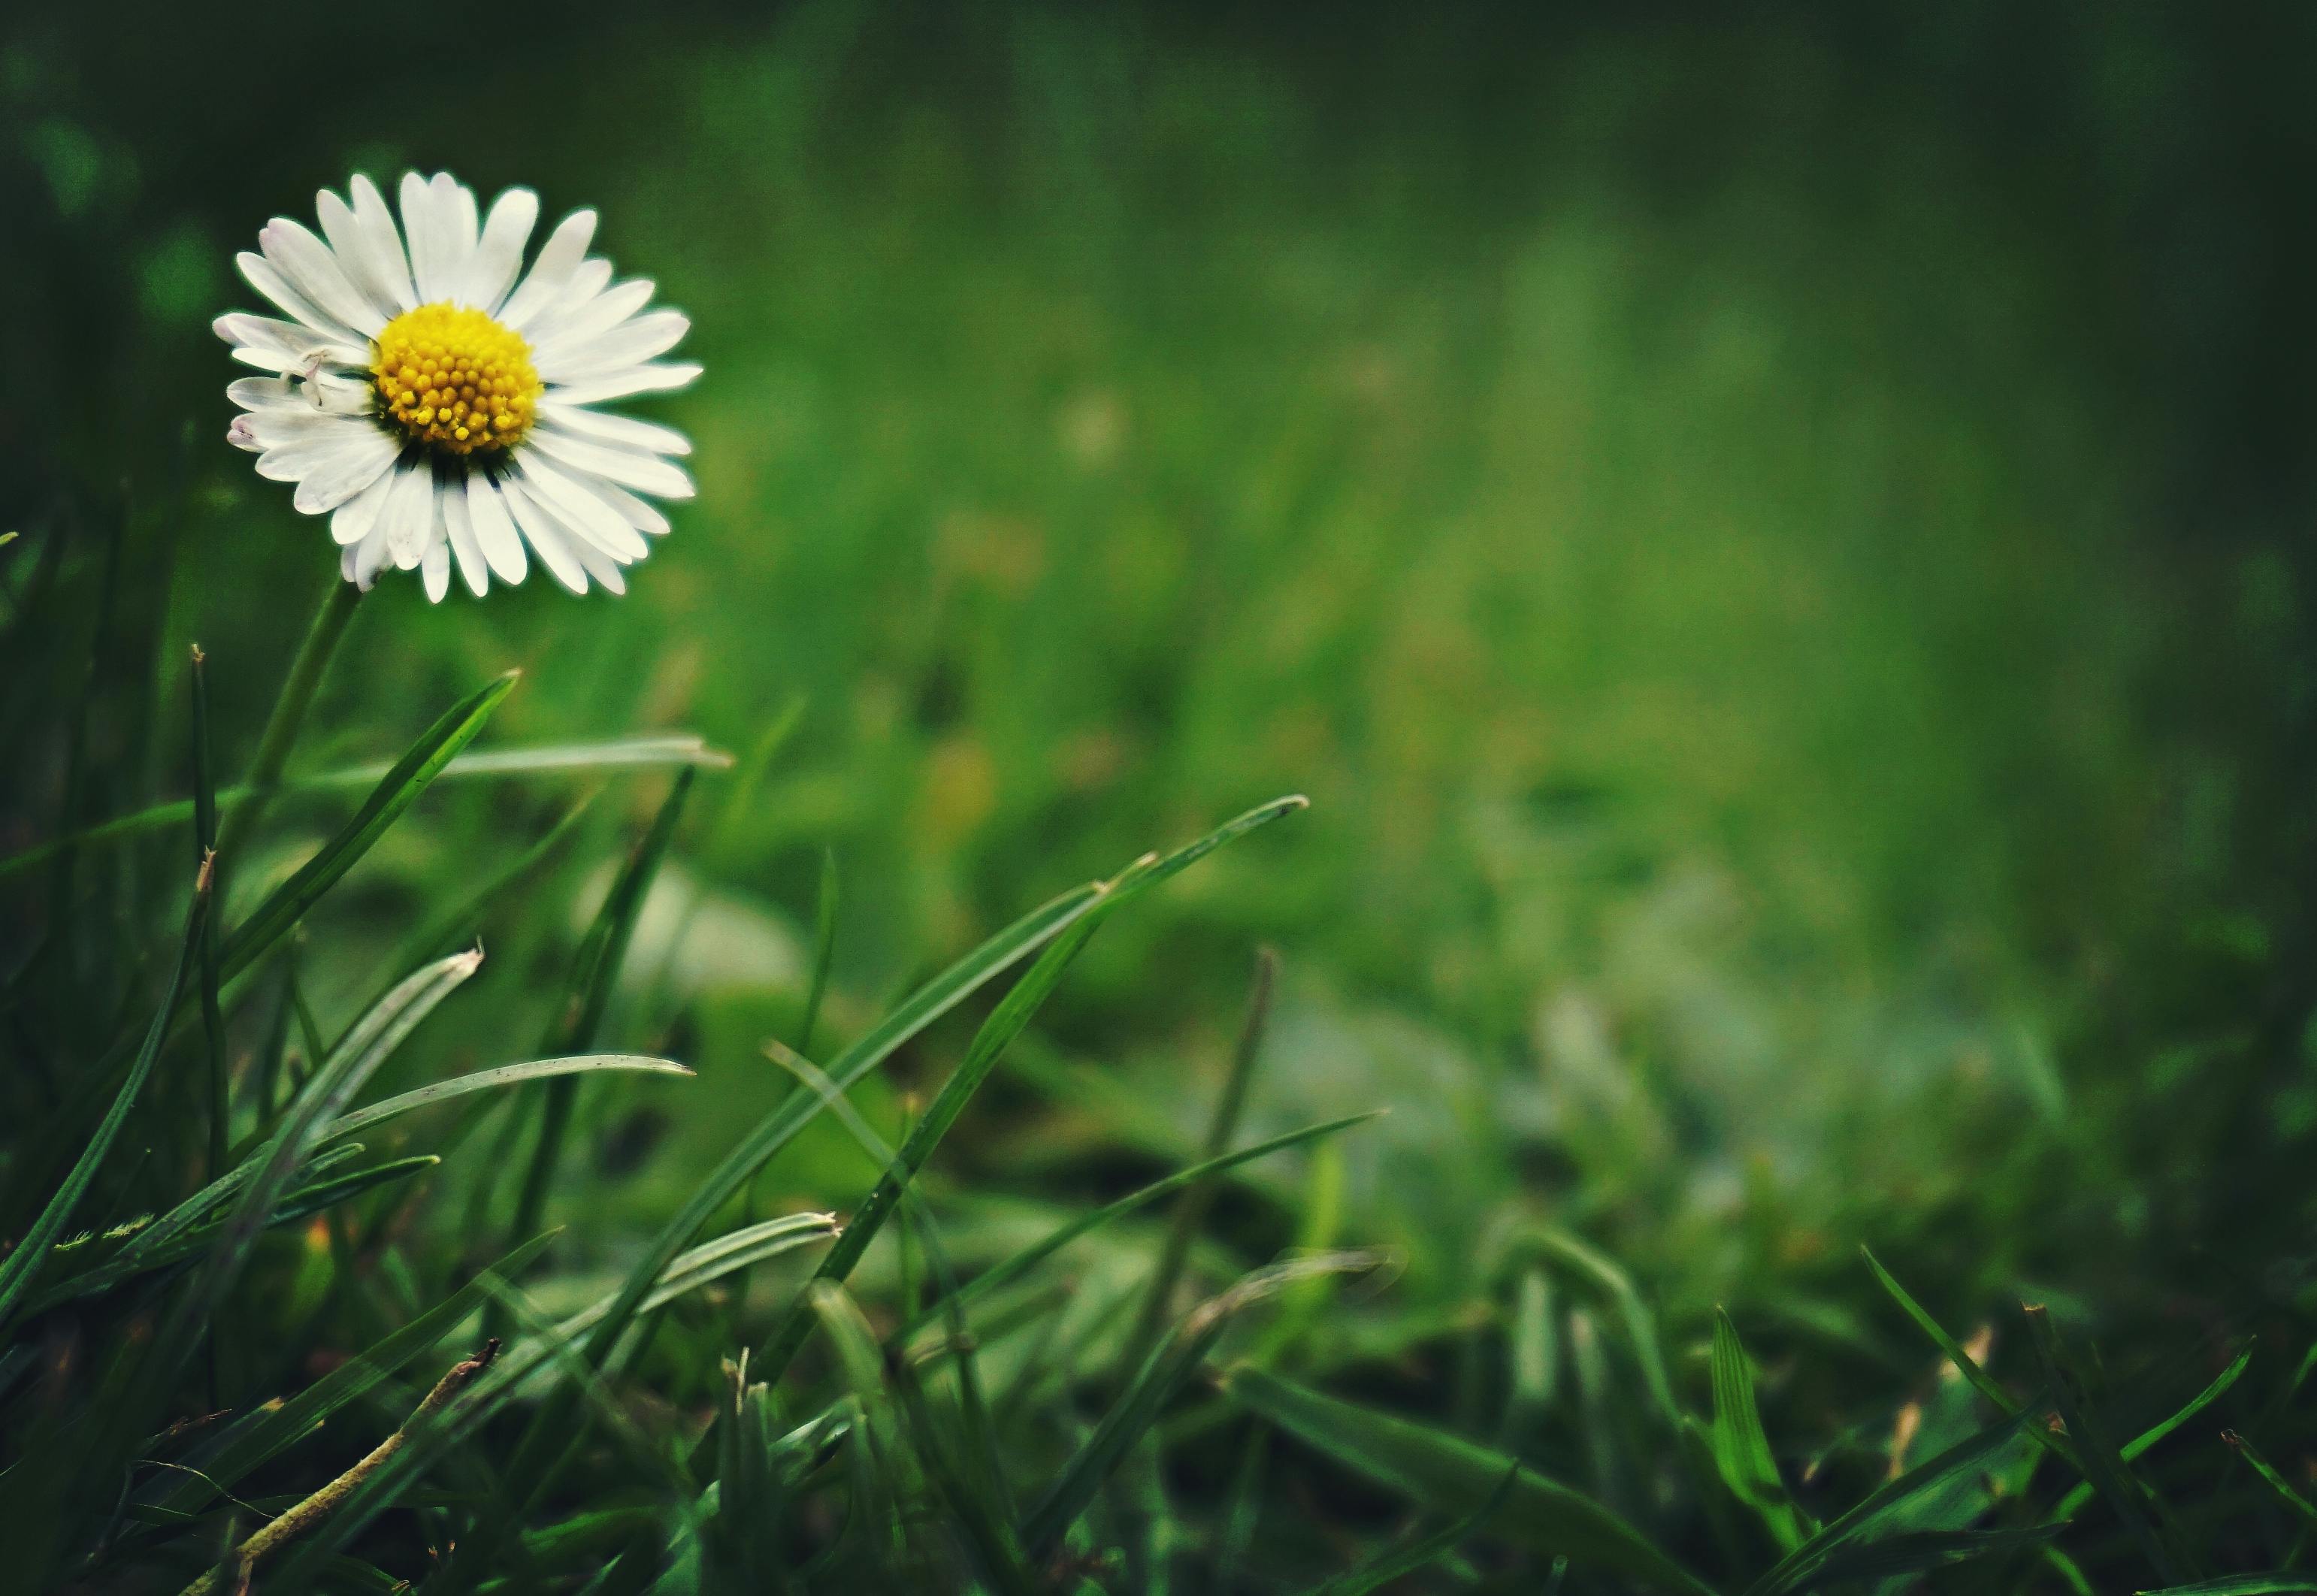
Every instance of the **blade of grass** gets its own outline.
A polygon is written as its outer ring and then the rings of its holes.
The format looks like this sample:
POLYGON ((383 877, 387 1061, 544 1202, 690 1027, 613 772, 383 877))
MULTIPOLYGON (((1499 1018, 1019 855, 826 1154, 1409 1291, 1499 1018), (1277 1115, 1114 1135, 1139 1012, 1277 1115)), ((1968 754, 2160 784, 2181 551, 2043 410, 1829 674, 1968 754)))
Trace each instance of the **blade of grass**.
MULTIPOLYGON (((2196 1395, 2164 1421, 2150 1428, 2121 1449, 2121 1455, 2126 1462, 2137 1459, 2230 1389, 2249 1366, 2253 1349, 2249 1342, 2233 1361, 2196 1395)), ((2071 1519, 2089 1502, 2095 1491, 2089 1482, 2082 1482, 2070 1491, 2050 1515, 2053 1521, 2071 1519)))
MULTIPOLYGON (((1184 1169, 1064 1223, 1042 1239, 982 1271, 961 1288, 961 1297, 968 1302, 1012 1283, 1078 1239, 1166 1196, 1243 1164, 1313 1140, 1329 1137, 1382 1117, 1387 1110, 1375 1110, 1299 1128, 1184 1169)), ((932 1316, 923 1314, 908 1327, 916 1331, 932 1316)))
POLYGON ((2280 1571, 2270 1573, 2231 1575, 2201 1582, 2139 1592, 2136 1596, 2277 1596, 2280 1593, 2317 1592, 2317 1577, 2280 1571))
POLYGON ((231 980, 273 944, 362 857, 481 728, 520 677, 511 671, 451 708, 423 735, 378 783, 355 815, 327 845, 261 904, 226 941, 220 978, 231 980))
POLYGON ((200 1473, 182 1476, 157 1504, 173 1511, 190 1513, 309 1434, 334 1413, 360 1399, 454 1330, 481 1308, 492 1280, 513 1281, 544 1251, 552 1237, 541 1235, 514 1250, 446 1298, 286 1401, 256 1409, 223 1433, 200 1458, 200 1473))
POLYGON ((197 874, 181 938, 178 959, 142 1044, 113 1101, 65 1178, 13 1250, 0 1261, 0 1333, 12 1325, 40 1266, 65 1229, 111 1151, 152 1072, 198 947, 213 897, 214 857, 205 858, 197 874))
MULTIPOLYGON (((1861 1253, 1881 1286, 1946 1357, 1961 1376, 2000 1413, 2010 1415, 2021 1413, 2019 1405, 1941 1325, 1913 1298, 1867 1248, 1862 1246, 1861 1253)), ((2087 1473, 2071 1441, 2046 1425, 2030 1422, 2024 1427, 2027 1435, 2080 1476, 2087 1473)))
POLYGON ((1792 1501, 1777 1468, 1760 1420, 1751 1367, 1728 1313, 1719 1306, 1715 1308, 1711 1362, 1713 1414, 1711 1435, 1713 1460, 1731 1492, 1760 1517, 1782 1551, 1790 1552, 1808 1538, 1812 1526, 1792 1501))
POLYGON ((259 824, 278 784, 315 693, 362 596, 362 589, 342 580, 334 580, 296 655, 264 727, 244 783, 249 795, 226 823, 220 845, 237 851, 259 824))
MULTIPOLYGON (((205 923, 201 941, 200 1005, 209 1064, 208 1146, 207 1176, 213 1179, 224 1172, 230 1145, 229 1065, 219 1003, 218 940, 205 923)), ((204 654, 196 643, 191 649, 191 692, 195 793, 196 864, 216 848, 218 827, 210 752, 204 654)))
POLYGON ((1988 1530, 1957 1529, 1902 1531, 1874 1541, 1840 1548, 1802 1581, 1789 1588, 1796 1594, 1841 1585, 1854 1585, 1866 1581, 1898 1579, 1984 1557, 2038 1547, 2059 1530, 2060 1526, 2044 1525, 2017 1529, 1988 1530))
POLYGON ((2317 1522, 2317 1508, 2280 1473, 2247 1438, 2232 1430, 2222 1431, 2222 1440, 2244 1459, 2286 1505, 2304 1519, 2317 1522))
POLYGON ((1313 1592, 1313 1596, 1364 1596, 1393 1582, 1412 1576, 1453 1553, 1463 1542, 1477 1532, 1507 1500, 1519 1478, 1519 1467, 1509 1467, 1495 1492, 1478 1510, 1398 1551, 1385 1556, 1362 1570, 1330 1580, 1313 1592))
POLYGON ((1373 1253, 1337 1253, 1292 1261, 1252 1272, 1227 1290, 1194 1309, 1153 1349, 1099 1423, 1023 1523, 1021 1539, 1036 1561, 1047 1558, 1137 1441, 1148 1432, 1177 1391, 1202 1369, 1234 1315, 1306 1279, 1373 1268, 1382 1259, 1373 1253))
MULTIPOLYGON (((589 1050, 610 1001, 640 911, 671 843, 696 772, 689 767, 680 772, 650 825, 607 896, 577 955, 567 986, 564 1009, 545 1050, 571 1053, 589 1050)), ((515 1235, 529 1234, 538 1227, 568 1129, 577 1085, 576 1078, 563 1074, 548 1083, 532 1156, 518 1197, 512 1230, 515 1235)))
POLYGON ((1677 1431, 1682 1416, 1665 1363, 1656 1320, 1628 1273, 1607 1256, 1566 1232, 1549 1230, 1539 1234, 1538 1244, 1545 1253, 1581 1276, 1609 1299, 1621 1320, 1649 1391, 1662 1419, 1677 1431))
POLYGON ((809 1057, 813 1055, 813 1041, 830 974, 838 912, 838 877, 834 849, 824 850, 816 910, 815 950, 806 1003, 799 1025, 798 1055, 809 1057))
POLYGON ((1230 1397, 1337 1463, 1438 1511, 1468 1512, 1487 1500, 1511 1472, 1513 1510, 1498 1520, 1499 1533, 1543 1556, 1565 1554, 1577 1563, 1592 1565, 1631 1586, 1693 1596, 1711 1596, 1710 1589, 1620 1518, 1588 1497, 1501 1454, 1428 1425, 1319 1393, 1250 1365, 1228 1373, 1223 1386, 1230 1397))
POLYGON ((2103 1425, 2091 1412, 2076 1370, 2044 1306, 2023 1304, 2032 1342, 2059 1412, 2080 1456, 2085 1478, 2115 1511, 2166 1583, 2195 1577, 2197 1570, 2160 1520, 2160 1507, 2109 1442, 2103 1425))
MULTIPOLYGON (((1268 1024, 1278 970, 1278 955, 1266 947, 1257 951, 1245 1018, 1209 1126, 1201 1162, 1211 1164, 1227 1152, 1235 1137, 1268 1024)), ((1123 1368, 1138 1367, 1166 1330, 1176 1293, 1194 1241, 1220 1188, 1219 1181, 1205 1178, 1192 1184, 1176 1207, 1135 1330, 1130 1336, 1120 1362, 1123 1368)))
MULTIPOLYGON (((907 1188, 1009 1046, 1051 994, 1065 971, 1103 921, 1117 908, 1237 837, 1305 806, 1308 800, 1291 796, 1252 810, 1163 859, 1150 855, 1097 888, 1082 918, 1057 937, 999 1003, 974 1037, 962 1061, 907 1138, 898 1158, 900 1167, 882 1176, 820 1267, 817 1279, 843 1280, 855 1265, 907 1188)), ((776 1384, 810 1330, 809 1306, 801 1300, 774 1331, 760 1359, 766 1382, 776 1384)))
MULTIPOLYGON (((645 771, 683 766, 720 770, 732 764, 731 756, 692 735, 656 735, 596 742, 532 745, 462 753, 443 771, 440 780, 501 780, 630 770, 645 771)), ((0 881, 31 868, 69 848, 127 839, 188 822, 195 816, 194 798, 173 800, 120 816, 0 860, 0 881)), ((307 795, 365 789, 377 783, 392 767, 376 762, 282 779, 273 790, 275 796, 307 795)), ((214 798, 222 811, 230 813, 254 798, 255 789, 245 784, 218 789, 214 798)))
MULTIPOLYGON (((30 1311, 42 1311, 67 1301, 100 1295, 128 1280, 201 1253, 218 1237, 219 1226, 181 1236, 169 1244, 122 1257, 55 1283, 34 1297, 30 1311)), ((381 1164, 359 1172, 315 1181, 288 1193, 265 1221, 264 1228, 274 1229, 325 1210, 377 1187, 439 1165, 443 1160, 433 1155, 419 1155, 381 1164)))
MULTIPOLYGON (((314 1140, 318 1147, 407 1113, 464 1095, 559 1074, 606 1070, 692 1077, 693 1070, 669 1060, 634 1055, 595 1054, 530 1061, 478 1072, 415 1090, 354 1110, 329 1123, 314 1140)), ((253 1156, 181 1203, 129 1241, 124 1257, 165 1244, 216 1208, 255 1173, 259 1166, 253 1156)))
POLYGON ((1743 1596, 1783 1596, 1813 1575, 1830 1556, 1861 1540, 1907 1504, 1954 1480, 1982 1472, 1990 1460, 2013 1441, 2031 1422, 2023 1411, 1985 1428, 1878 1489, 1833 1520, 1744 1590, 1743 1596))

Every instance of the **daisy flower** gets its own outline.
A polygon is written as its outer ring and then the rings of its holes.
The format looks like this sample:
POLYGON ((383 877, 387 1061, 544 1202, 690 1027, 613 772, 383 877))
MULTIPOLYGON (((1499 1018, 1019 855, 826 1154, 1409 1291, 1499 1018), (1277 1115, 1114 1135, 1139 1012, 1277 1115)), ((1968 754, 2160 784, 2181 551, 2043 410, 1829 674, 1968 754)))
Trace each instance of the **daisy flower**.
POLYGON ((609 262, 587 254, 597 216, 583 209, 557 224, 524 272, 523 254, 540 209, 531 190, 508 189, 480 216, 474 192, 445 174, 407 174, 399 183, 400 227, 368 177, 352 179, 350 203, 327 189, 317 195, 321 234, 279 217, 259 233, 260 252, 238 254, 243 277, 288 319, 230 313, 213 324, 237 359, 268 374, 233 381, 227 394, 240 409, 228 440, 256 454, 261 477, 294 483, 298 511, 328 517, 345 579, 366 591, 385 566, 418 570, 431 602, 445 596, 452 564, 477 596, 490 582, 521 583, 532 556, 575 594, 594 583, 623 593, 622 567, 642 558, 669 522, 642 496, 690 498, 693 482, 669 457, 689 454, 690 441, 672 429, 598 408, 604 402, 687 385, 701 367, 661 359, 688 331, 688 319, 672 309, 647 309, 655 285, 643 278, 614 282, 609 262))

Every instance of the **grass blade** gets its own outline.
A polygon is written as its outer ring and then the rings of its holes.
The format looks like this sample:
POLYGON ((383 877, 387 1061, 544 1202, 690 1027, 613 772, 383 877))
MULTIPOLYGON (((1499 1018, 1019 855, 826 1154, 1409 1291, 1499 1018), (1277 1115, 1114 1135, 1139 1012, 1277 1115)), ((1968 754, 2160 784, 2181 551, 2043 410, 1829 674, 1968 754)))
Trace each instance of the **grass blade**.
MULTIPOLYGON (((219 960, 214 928, 205 923, 201 941, 200 1008, 209 1065, 208 1145, 207 1174, 213 1179, 225 1169, 230 1145, 229 1064, 219 997, 219 960)), ((218 826, 211 761, 204 654, 197 644, 191 648, 191 692, 195 792, 196 864, 210 856, 216 848, 218 826)))
POLYGON ((2196 1574, 2186 1555, 2159 1519, 2162 1509, 2111 1445, 2099 1421, 2090 1411, 2077 1374, 2044 1306, 2031 1305, 2024 1307, 2031 1339, 2060 1413, 2080 1455, 2085 1479, 2108 1502, 2163 1579, 2171 1583, 2196 1574))
POLYGON ((1591 1499, 1496 1451, 1431 1426, 1319 1393, 1249 1365, 1231 1370, 1223 1382, 1229 1396, 1337 1462, 1383 1484, 1436 1511, 1469 1512, 1488 1500, 1509 1473, 1513 1510, 1500 1519, 1498 1532, 1544 1556, 1563 1555, 1615 1575, 1629 1586, 1693 1596, 1710 1596, 1710 1587, 1675 1563, 1625 1521, 1591 1499))
MULTIPOLYGON (((672 840, 696 771, 684 769, 607 896, 576 957, 551 1050, 579 1053, 592 1047, 622 964, 638 914, 672 840)), ((565 1074, 548 1084, 532 1157, 517 1200, 512 1233, 520 1236, 536 1229, 551 1184, 576 1096, 577 1079, 565 1074)))
POLYGON ((2271 1573, 2230 1575, 2193 1583, 2139 1592, 2136 1596, 2275 1596, 2278 1593, 2317 1592, 2317 1577, 2279 1571, 2271 1573))
POLYGON ((463 700, 443 714, 381 778, 355 815, 330 842, 253 912, 226 941, 220 977, 230 981, 281 938, 362 857, 481 728, 520 677, 512 671, 463 700))
MULTIPOLYGON (((2135 1460, 2229 1390, 2248 1368, 2254 1349, 2249 1343, 2228 1367, 2193 1398, 2168 1418, 2146 1431, 2121 1449, 2121 1456, 2126 1462, 2135 1460)), ((2088 1481, 2071 1489, 2049 1516, 2053 1520, 2070 1520, 2089 1502, 2095 1491, 2088 1481)))
POLYGON ((1295 1260, 1253 1272, 1226 1291, 1196 1307, 1154 1348, 1116 1401, 1024 1523, 1021 1540, 1035 1559, 1050 1555, 1135 1443, 1154 1425, 1168 1401, 1199 1370, 1235 1314, 1304 1279, 1373 1267, 1381 1259, 1373 1253, 1337 1253, 1295 1260))
POLYGON ((1508 1497, 1520 1476, 1517 1466, 1509 1468, 1490 1498, 1478 1510, 1438 1531, 1383 1557, 1365 1568, 1326 1583, 1312 1596, 1364 1596, 1393 1582, 1415 1574, 1445 1557, 1482 1527, 1508 1497))
MULTIPOLYGON (((1247 1011, 1221 1094, 1211 1119, 1201 1162, 1211 1164, 1227 1152, 1235 1137, 1268 1025, 1279 964, 1277 954, 1267 947, 1257 951, 1247 1011)), ((1127 1367, 1138 1365, 1164 1331, 1191 1247, 1219 1188, 1219 1182, 1204 1178, 1193 1184, 1176 1209, 1147 1293, 1141 1318, 1121 1362, 1127 1367)))
POLYGON ((1811 1526, 1791 1500, 1777 1467, 1759 1416, 1752 1369, 1727 1312, 1715 1307, 1711 1362, 1713 1414, 1711 1435, 1713 1461, 1732 1493, 1760 1517, 1783 1551, 1792 1551, 1809 1536, 1811 1526))
POLYGON ((1746 1589, 1744 1596, 1781 1596, 1803 1587, 1831 1557, 1871 1538, 1869 1532, 1888 1521, 1901 1508, 1951 1481, 1979 1473, 2029 1424, 2025 1413, 2017 1413, 1982 1430, 1883 1486, 1830 1522, 1746 1589))
POLYGON ((1539 1244, 1546 1253, 1585 1279, 1609 1299, 1623 1323, 1647 1386, 1661 1416, 1673 1430, 1678 1431, 1682 1415, 1667 1370, 1655 1316, 1644 1301, 1628 1272, 1606 1255, 1568 1233, 1548 1230, 1540 1235, 1539 1244))
MULTIPOLYGON (((1116 908, 1237 837, 1307 805, 1302 798, 1292 796, 1252 810, 1165 858, 1139 860, 1113 880, 1098 887, 1082 918, 1057 938, 1031 969, 1003 999, 975 1036, 963 1060, 907 1138, 898 1158, 899 1166, 882 1176, 823 1264, 816 1279, 842 1281, 860 1258, 912 1180, 1009 1046, 1051 994, 1069 966, 1105 917, 1116 908)), ((777 1382, 810 1328, 809 1306, 801 1301, 792 1307, 766 1344, 762 1361, 767 1382, 777 1382)), ((840 1091, 846 1082, 837 1074, 840 1091)))
MULTIPOLYGON (((1373 1110, 1311 1125, 1187 1167, 1064 1223, 1046 1236, 986 1270, 961 1288, 960 1300, 969 1301, 1015 1281, 1074 1241, 1165 1197, 1236 1167, 1302 1144, 1332 1136, 1382 1117, 1387 1110, 1373 1110)), ((931 1319, 934 1310, 928 1310, 911 1322, 912 1332, 931 1319)))
POLYGON ((125 1080, 66 1177, 13 1251, 0 1260, 0 1332, 12 1323, 41 1264, 66 1227, 110 1153, 153 1070, 202 935, 213 896, 214 860, 206 858, 198 872, 181 940, 178 958, 160 1003, 125 1080))
POLYGON ((2233 1430, 2222 1431, 2223 1441, 2239 1454, 2272 1489, 2286 1504, 2304 1519, 2317 1522, 2317 1508, 2273 1466, 2249 1440, 2233 1430))
MULTIPOLYGON (((688 767, 723 769, 732 764, 731 757, 694 735, 649 735, 603 741, 537 745, 462 753, 441 772, 439 780, 489 780, 688 767)), ((123 840, 192 821, 196 814, 196 800, 185 798, 123 815, 0 859, 0 881, 68 851, 92 843, 123 840)), ((371 763, 285 779, 272 789, 275 795, 302 795, 365 789, 374 785, 393 769, 390 764, 371 763)), ((255 798, 256 789, 246 784, 219 789, 214 796, 220 810, 231 812, 255 798)))

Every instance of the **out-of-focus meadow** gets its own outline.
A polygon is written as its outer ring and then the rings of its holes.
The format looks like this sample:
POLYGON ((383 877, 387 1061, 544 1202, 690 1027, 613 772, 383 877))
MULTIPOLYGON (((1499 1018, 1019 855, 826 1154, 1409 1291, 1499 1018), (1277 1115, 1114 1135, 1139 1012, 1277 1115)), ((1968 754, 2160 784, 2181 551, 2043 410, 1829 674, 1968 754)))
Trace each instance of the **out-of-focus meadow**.
MULTIPOLYGON (((0 397, 9 516, 127 482, 121 611, 166 614, 158 662, 96 653, 94 673, 157 673, 151 717, 180 714, 183 641, 208 646, 222 766, 237 769, 335 558, 326 537, 222 444, 228 363, 207 322, 254 301, 230 261, 268 216, 308 216, 316 187, 416 164, 602 210, 601 248, 692 315, 703 380, 652 410, 693 436, 700 491, 619 601, 528 586, 433 607, 391 573, 362 607, 299 757, 307 769, 389 757, 475 682, 521 666, 494 742, 695 729, 738 760, 701 783, 604 1035, 696 1065, 697 1082, 583 1097, 584 1149, 549 1206, 602 1268, 790 1084, 758 1044, 794 1035, 826 853, 841 888, 828 1034, 855 1035, 902 987, 1040 899, 1283 791, 1313 801, 1107 928, 940 1158, 938 1198, 997 1234, 1194 1155, 1263 943, 1280 950, 1284 982, 1248 1136, 1383 1105, 1390 1116, 1321 1152, 1258 1165, 1228 1225, 1254 1262, 1290 1244, 1389 1244, 1405 1267, 1315 1334, 1407 1350, 1492 1294, 1507 1235, 1543 1221, 1612 1249, 1670 1312, 1729 1303, 1874 1360, 1897 1342, 1855 1249, 1909 1259, 1964 1321, 2030 1284, 2126 1317, 2187 1301, 2275 1307, 2260 1281, 2298 1225, 2317 1094, 2296 1046, 2307 1008, 2312 172, 2307 18, 1978 6, 1908 14, 1353 13, 805 3, 761 17, 704 4, 410 41, 397 13, 338 10, 121 29, 58 13, 9 22, 0 63, 0 296, 10 327, 0 397)), ((314 919, 307 981, 335 1025, 377 985, 376 959, 563 813, 569 783, 435 791, 314 919)), ((523 1055, 613 853, 666 790, 646 774, 607 781, 568 860, 484 915, 477 1001, 446 1008, 398 1081, 523 1055)), ((766 1198, 845 1205, 875 1172, 834 1125, 765 1178, 766 1198)), ((97 727, 84 818, 186 790, 183 760, 126 761, 119 726, 97 727)), ((3 852, 39 841, 57 816, 61 751, 13 755, 3 852)), ((855 1099, 889 1132, 963 1046, 940 1028, 855 1099)), ((18 614, 16 653, 71 688, 88 638, 18 614)), ((295 862, 345 806, 285 806, 277 864, 295 862)))

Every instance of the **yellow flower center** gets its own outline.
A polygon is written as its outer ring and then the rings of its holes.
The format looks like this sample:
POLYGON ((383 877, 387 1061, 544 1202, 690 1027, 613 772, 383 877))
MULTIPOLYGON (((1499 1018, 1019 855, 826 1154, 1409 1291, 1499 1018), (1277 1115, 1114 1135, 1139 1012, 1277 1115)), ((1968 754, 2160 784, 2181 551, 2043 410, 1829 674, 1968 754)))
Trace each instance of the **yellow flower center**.
POLYGON ((389 322, 375 337, 373 372, 381 414, 417 442, 457 455, 506 450, 521 438, 531 424, 543 388, 524 338, 478 310, 440 302, 412 308, 389 322))

